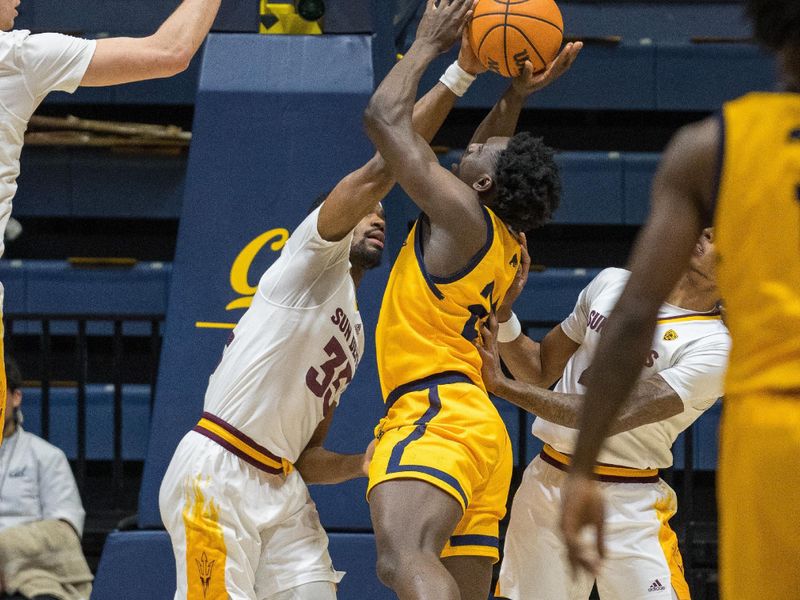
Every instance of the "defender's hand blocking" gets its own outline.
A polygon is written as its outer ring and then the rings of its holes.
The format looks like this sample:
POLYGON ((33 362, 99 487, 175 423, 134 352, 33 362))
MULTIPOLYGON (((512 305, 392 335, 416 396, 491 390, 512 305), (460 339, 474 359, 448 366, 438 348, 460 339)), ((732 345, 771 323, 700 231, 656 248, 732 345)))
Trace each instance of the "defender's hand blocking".
POLYGON ((445 52, 450 49, 461 36, 468 20, 471 16, 474 0, 427 0, 427 7, 418 27, 416 41, 428 43, 440 53, 445 52))
POLYGON ((555 59, 543 72, 535 73, 533 65, 530 61, 526 61, 522 73, 512 80, 512 88, 521 96, 526 97, 548 86, 569 70, 583 47, 583 41, 567 43, 555 59))
POLYGON ((596 576, 599 570, 601 562, 604 557, 604 503, 599 485, 592 477, 572 472, 566 481, 562 494, 562 507, 561 530, 567 547, 569 560, 574 569, 585 569, 596 576))
POLYGON ((505 296, 502 304, 497 310, 496 316, 499 323, 504 323, 510 319, 514 303, 520 295, 526 284, 528 277, 531 261, 527 246, 526 234, 522 233, 519 236, 520 240, 521 260, 515 278, 505 296))
POLYGON ((481 326, 481 342, 476 339, 475 344, 482 360, 482 377, 484 384, 488 391, 495 393, 499 391, 501 382, 506 378, 502 371, 500 358, 497 346, 497 331, 498 325, 495 315, 490 315, 488 321, 481 326))

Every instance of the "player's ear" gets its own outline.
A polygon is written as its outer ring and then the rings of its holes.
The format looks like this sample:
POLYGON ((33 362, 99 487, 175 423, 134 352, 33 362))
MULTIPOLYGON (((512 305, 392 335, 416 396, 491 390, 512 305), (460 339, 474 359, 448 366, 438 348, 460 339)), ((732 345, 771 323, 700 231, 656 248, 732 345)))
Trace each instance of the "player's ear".
POLYGON ((480 193, 484 193, 490 191, 494 184, 493 178, 489 174, 484 174, 479 177, 472 185, 473 189, 474 189, 480 193))

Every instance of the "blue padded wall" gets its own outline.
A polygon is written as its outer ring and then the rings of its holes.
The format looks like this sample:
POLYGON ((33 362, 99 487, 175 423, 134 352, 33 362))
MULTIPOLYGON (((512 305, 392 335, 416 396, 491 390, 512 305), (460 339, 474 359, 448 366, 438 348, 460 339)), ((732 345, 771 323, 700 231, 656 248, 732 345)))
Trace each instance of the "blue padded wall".
MULTIPOLYGON (((224 329, 198 328, 196 322, 236 323, 243 310, 225 311, 228 303, 253 293, 254 289, 231 289, 230 278, 233 262, 248 242, 274 228, 292 230, 301 220, 313 199, 371 156, 370 146, 361 129, 362 112, 373 89, 371 38, 364 36, 268 36, 232 34, 210 36, 206 44, 195 112, 194 132, 172 279, 167 322, 148 454, 140 497, 139 524, 143 527, 161 526, 157 503, 159 483, 179 439, 191 428, 201 412, 206 383, 217 362, 229 333, 224 329)), ((349 409, 362 413, 362 422, 376 423, 382 407, 376 378, 366 373, 357 376, 346 396, 340 421, 347 424, 347 403, 360 404, 349 409), (363 406, 374 407, 374 418, 364 416, 363 406)), ((249 268, 246 288, 255 285, 261 272, 278 256, 266 246, 249 268)), ((365 277, 360 295, 365 298, 380 291, 387 274, 383 271, 365 277)), ((360 431, 347 440, 354 452, 366 446, 372 431, 360 431)), ((374 331, 374 311, 366 311, 366 332, 374 331)), ((366 372, 375 359, 368 351, 362 367, 366 372)))

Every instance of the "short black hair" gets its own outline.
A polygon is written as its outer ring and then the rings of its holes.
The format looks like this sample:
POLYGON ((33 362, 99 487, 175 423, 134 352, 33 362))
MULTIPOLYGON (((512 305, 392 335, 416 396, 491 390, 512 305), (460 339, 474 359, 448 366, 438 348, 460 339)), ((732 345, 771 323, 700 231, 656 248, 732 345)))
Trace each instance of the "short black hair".
POLYGON ((496 196, 491 208, 507 225, 517 232, 526 232, 538 228, 551 219, 560 202, 561 184, 558 165, 554 162, 554 150, 543 143, 542 139, 523 131, 510 139, 507 148, 500 153, 495 170, 496 196))
POLYGON ((774 50, 778 50, 788 46, 795 46, 800 47, 800 2, 796 0, 747 0, 746 11, 748 16, 754 23, 754 33, 757 41, 774 50))
POLYGON ((10 392, 14 392, 22 388, 23 382, 20 370, 15 360, 10 355, 5 355, 5 369, 7 390, 10 392))

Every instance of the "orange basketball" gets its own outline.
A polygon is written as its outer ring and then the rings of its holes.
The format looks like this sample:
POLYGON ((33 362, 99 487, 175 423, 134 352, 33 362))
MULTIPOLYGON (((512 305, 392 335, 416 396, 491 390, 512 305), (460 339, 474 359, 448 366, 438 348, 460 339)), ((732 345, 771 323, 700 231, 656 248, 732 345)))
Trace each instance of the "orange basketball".
POLYGON ((520 73, 526 61, 530 60, 535 72, 542 71, 557 55, 563 40, 563 20, 559 9, 553 0, 478 0, 470 25, 470 41, 473 49, 481 62, 489 69, 505 77, 515 77, 520 73))

